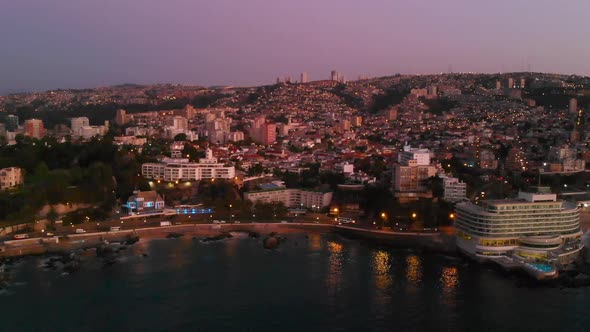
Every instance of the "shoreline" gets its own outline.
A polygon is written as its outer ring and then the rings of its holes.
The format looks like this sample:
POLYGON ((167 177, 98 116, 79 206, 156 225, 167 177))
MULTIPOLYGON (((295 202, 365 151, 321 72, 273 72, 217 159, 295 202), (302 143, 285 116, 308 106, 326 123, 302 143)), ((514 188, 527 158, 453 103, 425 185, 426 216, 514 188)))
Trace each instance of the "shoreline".
POLYGON ((187 237, 209 237, 231 232, 253 232, 263 236, 275 233, 283 235, 290 234, 312 232, 333 233, 352 238, 357 238, 381 245, 404 248, 411 248, 435 251, 449 254, 456 253, 452 237, 441 233, 394 232, 366 229, 355 227, 327 224, 305 223, 291 223, 287 224, 279 223, 246 223, 242 224, 185 224, 131 229, 127 230, 72 234, 58 237, 36 238, 6 241, 0 248, 0 257, 17 257, 35 255, 67 253, 72 250, 96 247, 106 242, 123 242, 132 237, 138 237, 143 240, 163 239, 172 234, 187 237))

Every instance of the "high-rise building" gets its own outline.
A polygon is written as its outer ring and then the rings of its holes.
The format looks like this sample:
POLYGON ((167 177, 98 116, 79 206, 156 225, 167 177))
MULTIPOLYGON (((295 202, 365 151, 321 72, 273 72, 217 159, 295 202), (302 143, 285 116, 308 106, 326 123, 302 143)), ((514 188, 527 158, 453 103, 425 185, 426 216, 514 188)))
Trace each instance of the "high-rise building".
POLYGON ((528 169, 528 162, 524 153, 522 150, 516 147, 512 147, 508 152, 505 162, 505 168, 509 170, 518 171, 523 171, 528 169))
POLYGON ((360 127, 362 124, 362 117, 360 116, 352 116, 350 122, 351 120, 351 125, 355 127, 360 127))
POLYGON ((12 115, 8 115, 5 122, 7 131, 16 131, 19 125, 19 120, 18 116, 12 115))
POLYGON ((569 101, 569 113, 572 114, 576 114, 577 112, 577 99, 575 98, 571 98, 569 101))
POLYGON ((252 128, 250 130, 250 135, 253 140, 259 144, 270 145, 274 144, 276 141, 276 125, 273 123, 267 123, 265 117, 262 116, 255 119, 252 124, 252 128))
POLYGON ((399 163, 394 168, 393 180, 395 195, 400 201, 416 199, 420 197, 432 197, 432 193, 428 188, 425 183, 428 178, 433 177, 436 173, 436 167, 430 164, 430 151, 426 149, 418 149, 405 146, 403 151, 398 156, 399 163))
POLYGON ((511 89, 514 88, 514 78, 510 78, 512 77, 508 78, 507 84, 507 88, 511 89))
POLYGON ((25 135, 34 138, 42 138, 45 134, 45 128, 44 128, 42 120, 36 119, 29 119, 24 122, 25 131, 25 135))
POLYGON ((122 109, 118 109, 116 112, 115 121, 116 124, 120 126, 126 124, 128 119, 127 118, 126 111, 122 109))
POLYGON ((185 131, 189 130, 188 129, 188 121, 185 117, 179 116, 175 116, 173 117, 168 119, 168 124, 174 129, 185 131))
POLYGON ((497 82, 496 80, 496 90, 500 90, 502 86, 501 83, 502 82, 498 80, 497 82))
POLYGON ((75 118, 70 118, 71 124, 71 129, 72 135, 73 137, 77 137, 81 135, 81 128, 87 126, 89 126, 89 119, 86 117, 79 117, 75 118))
POLYGON ((308 83, 308 76, 307 72, 303 72, 301 73, 300 82, 303 83, 308 83))
POLYGON ((222 144, 226 142, 230 133, 231 122, 231 118, 226 118, 224 110, 214 110, 206 115, 206 126, 208 138, 209 142, 214 143, 218 143, 222 144))
POLYGON ((431 86, 428 86, 428 95, 431 96, 437 96, 438 91, 437 86, 433 85, 429 85, 431 86))
POLYGON ((526 83, 526 79, 525 78, 521 78, 520 81, 520 88, 525 88, 526 83))
POLYGON ((338 81, 339 79, 339 75, 337 71, 333 70, 331 72, 330 79, 333 81, 338 81))

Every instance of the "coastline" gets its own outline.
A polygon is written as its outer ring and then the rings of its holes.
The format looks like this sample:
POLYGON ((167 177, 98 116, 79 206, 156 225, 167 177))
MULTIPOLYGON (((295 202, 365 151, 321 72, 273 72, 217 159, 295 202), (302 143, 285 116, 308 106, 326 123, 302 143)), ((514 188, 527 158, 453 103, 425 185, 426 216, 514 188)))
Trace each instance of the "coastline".
POLYGON ((66 253, 73 250, 97 247, 106 242, 123 242, 132 237, 138 237, 143 240, 158 239, 166 238, 172 234, 187 237, 210 237, 232 232, 252 232, 264 236, 274 233, 283 235, 287 234, 313 232, 333 233, 348 237, 361 239, 380 245, 404 248, 412 248, 435 251, 450 254, 455 253, 453 237, 442 233, 392 232, 329 224, 303 223, 244 223, 242 224, 188 224, 139 228, 126 230, 73 234, 58 237, 34 238, 19 240, 5 241, 0 251, 0 257, 16 257, 32 255, 55 254, 66 253))

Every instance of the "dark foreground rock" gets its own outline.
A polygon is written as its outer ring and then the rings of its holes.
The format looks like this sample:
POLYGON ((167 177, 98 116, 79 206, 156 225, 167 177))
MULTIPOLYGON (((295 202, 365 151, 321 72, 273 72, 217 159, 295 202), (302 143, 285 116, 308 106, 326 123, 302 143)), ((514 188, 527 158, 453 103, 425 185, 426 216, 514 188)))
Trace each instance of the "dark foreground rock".
POLYGON ((590 286, 590 275, 574 271, 568 271, 570 272, 563 273, 560 279, 561 285, 565 287, 571 288, 584 287, 590 286))
POLYGON ((270 235, 263 240, 263 247, 266 249, 277 249, 280 243, 280 239, 278 237, 271 235, 270 235))
POLYGON ((232 235, 228 233, 223 233, 215 236, 209 237, 207 237, 202 239, 201 242, 208 242, 217 241, 232 237, 232 235))
POLYGON ((185 235, 178 233, 170 233, 165 237, 169 239, 172 238, 179 238, 185 235))
POLYGON ((115 250, 112 246, 105 244, 100 244, 96 249, 96 256, 99 257, 103 258, 105 257, 109 257, 115 254, 115 250))
POLYGON ((130 234, 124 243, 126 245, 132 245, 138 242, 140 238, 138 237, 140 236, 131 236, 130 234))
POLYGON ((80 262, 76 260, 72 260, 65 264, 63 268, 63 271, 69 273, 73 273, 77 271, 81 268, 81 266, 80 262))

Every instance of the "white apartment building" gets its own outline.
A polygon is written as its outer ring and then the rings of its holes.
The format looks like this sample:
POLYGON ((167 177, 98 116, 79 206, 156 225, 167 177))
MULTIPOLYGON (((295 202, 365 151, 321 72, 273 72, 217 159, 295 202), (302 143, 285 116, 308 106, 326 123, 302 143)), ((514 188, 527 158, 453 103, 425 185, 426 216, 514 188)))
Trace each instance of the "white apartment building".
POLYGON ((282 187, 274 189, 255 191, 244 193, 244 199, 252 201, 255 205, 258 202, 270 203, 273 202, 282 202, 286 207, 293 208, 303 207, 311 209, 321 209, 329 206, 332 200, 333 194, 332 192, 324 192, 299 189, 290 189, 282 187))
POLYGON ((3 190, 18 186, 18 185, 22 184, 24 179, 22 169, 15 167, 6 168, 0 169, 0 190, 3 190))
POLYGON ((184 181, 208 179, 233 179, 235 176, 235 168, 232 166, 226 166, 222 163, 218 163, 217 158, 214 158, 211 149, 206 149, 206 158, 200 159, 198 163, 189 162, 189 159, 177 158, 165 158, 159 163, 146 163, 142 165, 142 175, 146 178, 158 180, 171 181, 184 180, 184 181))
POLYGON ((462 201, 466 199, 466 190, 467 186, 466 183, 462 182, 457 178, 451 177, 443 177, 444 199, 450 202, 457 202, 462 201))
POLYGON ((70 119, 71 125, 72 137, 77 137, 81 135, 81 128, 90 126, 88 117, 75 117, 77 118, 72 118, 70 119))
POLYGON ((423 166, 430 165, 430 152, 428 149, 414 148, 406 144, 403 151, 399 153, 398 157, 398 161, 401 165, 408 166, 409 160, 415 160, 417 166, 423 166))

